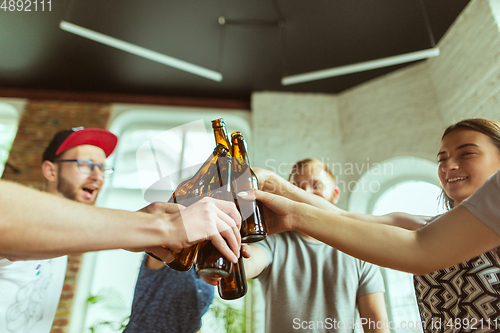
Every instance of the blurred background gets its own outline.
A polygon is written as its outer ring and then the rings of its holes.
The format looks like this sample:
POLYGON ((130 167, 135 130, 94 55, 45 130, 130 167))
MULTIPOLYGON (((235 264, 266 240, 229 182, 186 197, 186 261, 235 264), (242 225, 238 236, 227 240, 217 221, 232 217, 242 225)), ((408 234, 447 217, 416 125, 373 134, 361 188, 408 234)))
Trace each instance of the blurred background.
MULTIPOLYGON (((498 90, 500 86, 500 3, 495 0, 372 0, 329 1, 323 0, 187 1, 61 0, 40 2, 28 12, 24 1, 6 2, 0 9, 0 169, 4 178, 43 190, 44 182, 40 169, 41 153, 56 131, 76 126, 107 128, 119 136, 119 146, 108 162, 116 169, 99 198, 98 206, 136 211, 146 205, 136 160, 137 149, 144 143, 170 129, 175 148, 160 152, 173 168, 205 160, 214 144, 196 145, 197 138, 211 132, 210 120, 224 118, 229 132, 240 130, 247 140, 252 165, 267 168, 286 178, 293 163, 308 156, 322 160, 338 174, 341 208, 373 214, 402 211, 424 215, 440 213, 436 155, 443 129, 453 122, 470 117, 482 117, 500 121, 498 90), (206 130, 181 130, 178 126, 203 119, 206 130), (304 82, 283 85, 296 76, 304 82), (313 78, 298 76, 313 72, 313 78)), ((119 251, 108 251, 70 257, 63 294, 52 332, 120 331, 102 322, 121 323, 128 315, 142 255, 119 251)), ((258 281, 253 281, 245 298, 227 303, 217 299, 203 320, 202 332, 263 332, 263 301, 258 281), (243 320, 238 328, 227 327, 227 312, 243 320)), ((419 321, 410 275, 381 268, 387 287, 386 300, 391 321, 419 321)), ((179 173, 177 183, 191 175, 179 173)))

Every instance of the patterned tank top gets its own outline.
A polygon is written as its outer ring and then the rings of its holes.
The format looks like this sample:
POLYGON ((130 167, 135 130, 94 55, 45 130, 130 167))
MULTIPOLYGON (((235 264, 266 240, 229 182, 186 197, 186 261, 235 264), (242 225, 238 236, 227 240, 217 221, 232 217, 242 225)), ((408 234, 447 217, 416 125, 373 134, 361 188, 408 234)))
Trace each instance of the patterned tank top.
POLYGON ((451 267, 420 276, 414 276, 414 285, 423 328, 425 333, 484 332, 500 332, 500 256, 497 248, 472 259, 451 267))

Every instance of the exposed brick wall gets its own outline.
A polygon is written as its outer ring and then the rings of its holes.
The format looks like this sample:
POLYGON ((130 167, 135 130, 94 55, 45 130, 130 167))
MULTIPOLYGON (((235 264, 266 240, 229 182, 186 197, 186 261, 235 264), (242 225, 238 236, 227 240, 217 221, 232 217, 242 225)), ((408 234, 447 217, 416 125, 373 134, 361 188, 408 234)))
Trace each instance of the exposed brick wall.
POLYGON ((61 296, 51 331, 51 333, 63 333, 68 332, 72 309, 76 292, 77 284, 77 280, 81 265, 83 255, 68 255, 68 264, 66 272, 65 279, 61 296))
POLYGON ((2 178, 40 189, 44 188, 45 181, 41 172, 41 160, 43 151, 54 135, 58 131, 78 126, 105 128, 107 123, 110 111, 110 105, 106 104, 80 103, 49 101, 29 101, 25 107, 11 151, 8 159, 9 163, 21 170, 20 174, 15 174, 11 169, 6 168, 2 178))
MULTIPOLYGON (((5 168, 2 179, 13 181, 41 190, 45 189, 45 181, 41 171, 41 160, 43 151, 57 131, 79 126, 105 128, 111 115, 111 107, 112 103, 146 104, 228 109, 249 109, 249 102, 245 101, 180 98, 126 95, 88 94, 45 91, 34 91, 0 88, 0 96, 10 98, 23 98, 27 99, 8 161, 12 165, 20 170, 19 174, 14 173, 11 168, 5 168)), ((70 255, 62 293, 52 328, 51 333, 63 333, 68 332, 72 309, 77 286, 76 284, 83 255, 70 255)))
MULTIPOLYGON (((45 101, 30 101, 26 104, 9 157, 9 163, 20 169, 21 173, 15 174, 11 169, 6 168, 2 177, 4 179, 13 181, 42 190, 44 189, 45 183, 41 170, 41 158, 43 151, 57 131, 77 126, 105 128, 110 114, 110 104, 45 101)), ((68 264, 62 294, 52 328, 51 333, 63 333, 68 331, 72 307, 76 289, 76 282, 81 262, 81 255, 69 255, 68 264)))

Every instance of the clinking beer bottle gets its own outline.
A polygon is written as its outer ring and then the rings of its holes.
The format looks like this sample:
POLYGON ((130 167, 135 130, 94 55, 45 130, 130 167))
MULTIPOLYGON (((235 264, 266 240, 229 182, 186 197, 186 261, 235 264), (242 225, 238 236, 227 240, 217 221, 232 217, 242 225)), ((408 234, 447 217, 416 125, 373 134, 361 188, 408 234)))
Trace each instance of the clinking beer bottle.
POLYGON ((218 284, 218 292, 221 298, 227 300, 233 300, 241 297, 245 295, 247 291, 246 275, 243 262, 243 257, 240 252, 240 257, 237 264, 233 264, 233 268, 229 276, 220 280, 218 284))
MULTIPOLYGON (((217 172, 217 162, 221 157, 225 158, 229 151, 228 148, 223 145, 217 145, 213 152, 193 177, 181 183, 176 189, 169 200, 170 203, 176 203, 187 206, 194 203, 204 197, 208 191, 208 186, 212 178, 217 172)), ((191 268, 197 253, 200 243, 197 243, 174 254, 174 260, 167 264, 171 268, 180 271, 187 271, 191 268)))
MULTIPOLYGON (((246 146, 244 138, 240 132, 233 132, 231 136, 233 161, 233 189, 235 194, 243 191, 248 191, 252 189, 258 189, 258 179, 250 167, 246 146)), ((235 195, 235 201, 242 218, 242 223, 241 232, 242 242, 251 243, 263 240, 267 235, 267 231, 262 211, 261 203, 255 200, 237 200, 235 195)))
MULTIPOLYGON (((203 241, 200 245, 196 262, 197 271, 199 275, 207 277, 218 278, 226 277, 230 274, 232 267, 232 263, 218 251, 210 241, 203 241)), ((210 196, 220 200, 233 201, 230 179, 231 171, 231 159, 228 157, 223 157, 218 159, 218 172, 209 184, 210 196)))
POLYGON ((225 157, 230 154, 229 148, 224 145, 218 144, 209 157, 200 168, 193 177, 179 184, 169 200, 169 202, 179 201, 181 196, 198 196, 208 192, 208 184, 217 170, 216 166, 219 157, 225 157), (206 177, 211 174, 210 178, 206 177))
MULTIPOLYGON (((212 121, 212 126, 215 138, 217 144, 221 144, 225 145, 228 149, 231 149, 231 143, 228 137, 224 122, 225 121, 221 118, 212 121)), ((230 155, 231 153, 227 154, 230 155)))
MULTIPOLYGON (((231 271, 232 267, 232 263, 226 258, 215 248, 211 242, 207 241, 201 243, 196 261, 196 265, 198 274, 207 277, 219 278, 220 277, 227 277, 231 271)), ((210 196, 219 199, 234 202, 231 184, 232 160, 228 152, 227 157, 219 159, 217 164, 218 168, 218 173, 212 179, 209 184, 210 196)), ((230 145, 223 118, 212 121, 212 125, 216 142, 219 145, 223 145, 230 149, 230 145)))

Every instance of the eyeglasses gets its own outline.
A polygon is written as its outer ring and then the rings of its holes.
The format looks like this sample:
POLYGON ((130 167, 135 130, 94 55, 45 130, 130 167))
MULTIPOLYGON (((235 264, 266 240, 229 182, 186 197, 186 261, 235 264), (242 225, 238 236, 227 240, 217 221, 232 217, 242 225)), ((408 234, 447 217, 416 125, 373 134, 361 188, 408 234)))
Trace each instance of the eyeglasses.
POLYGON ((95 167, 98 167, 100 171, 106 175, 113 173, 114 170, 113 167, 102 164, 98 164, 93 162, 94 161, 87 160, 73 159, 70 159, 66 160, 58 160, 55 162, 77 162, 78 170, 82 173, 87 174, 91 174, 94 170, 95 167))

